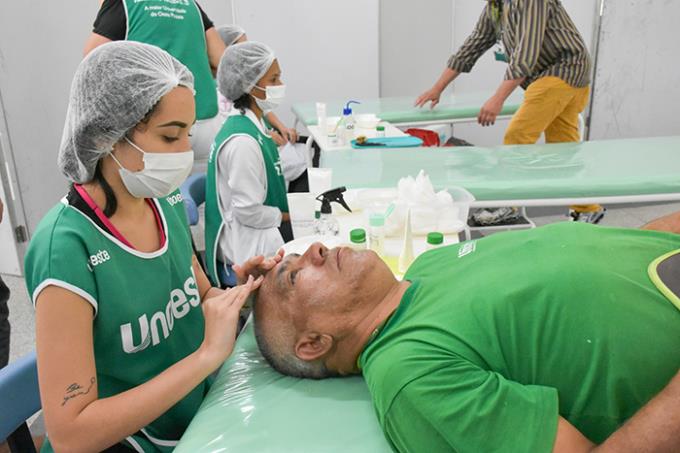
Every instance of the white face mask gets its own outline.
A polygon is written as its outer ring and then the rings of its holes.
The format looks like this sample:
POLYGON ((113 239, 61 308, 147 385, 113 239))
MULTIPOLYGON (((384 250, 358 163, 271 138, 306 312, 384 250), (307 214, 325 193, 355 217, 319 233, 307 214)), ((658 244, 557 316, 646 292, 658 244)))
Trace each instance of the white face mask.
POLYGON ((117 159, 111 154, 113 158, 120 167, 119 172, 123 183, 131 195, 137 198, 161 198, 167 196, 176 190, 189 175, 194 164, 194 154, 193 150, 175 153, 153 153, 144 151, 126 137, 124 138, 130 145, 143 154, 144 169, 137 172, 133 172, 123 167, 117 159))
POLYGON ((281 104, 285 98, 286 85, 275 85, 267 86, 264 88, 255 85, 255 88, 265 92, 266 98, 263 100, 253 96, 258 106, 263 112, 267 113, 273 110, 281 104))

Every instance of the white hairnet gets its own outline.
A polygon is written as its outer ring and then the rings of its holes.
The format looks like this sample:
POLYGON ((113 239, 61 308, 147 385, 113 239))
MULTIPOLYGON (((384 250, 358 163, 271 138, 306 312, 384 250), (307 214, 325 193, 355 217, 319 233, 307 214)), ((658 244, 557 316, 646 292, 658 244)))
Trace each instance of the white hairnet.
POLYGON ((73 79, 64 129, 58 157, 58 165, 64 175, 73 182, 84 183, 92 180, 97 163, 103 156, 111 152, 114 144, 143 119, 163 96, 179 85, 193 89, 193 76, 187 68, 164 50, 151 45, 128 41, 116 41, 95 48, 80 64, 73 79))
POLYGON ((258 82, 270 68, 275 59, 274 53, 266 44, 250 41, 228 47, 221 58, 218 68, 217 75, 218 86, 221 93, 230 101, 235 101, 245 93, 249 93, 258 82))
POLYGON ((232 23, 231 25, 224 25, 217 28, 217 30, 222 40, 227 47, 232 45, 245 34, 245 30, 241 27, 232 23))

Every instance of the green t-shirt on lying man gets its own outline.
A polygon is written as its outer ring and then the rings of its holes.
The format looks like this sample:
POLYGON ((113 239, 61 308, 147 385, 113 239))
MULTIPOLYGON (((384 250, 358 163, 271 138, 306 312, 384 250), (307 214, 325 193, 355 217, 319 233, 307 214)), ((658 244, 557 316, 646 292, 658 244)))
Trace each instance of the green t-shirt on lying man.
POLYGON ((648 275, 648 266, 659 256, 680 248, 680 236, 666 233, 598 227, 579 223, 563 223, 526 231, 501 234, 425 253, 413 264, 404 278, 412 282, 396 312, 360 357, 360 364, 374 401, 379 421, 392 447, 398 451, 423 452, 549 452, 553 449, 559 415, 565 418, 593 442, 601 442, 667 384, 680 367, 680 312, 654 285, 648 275))

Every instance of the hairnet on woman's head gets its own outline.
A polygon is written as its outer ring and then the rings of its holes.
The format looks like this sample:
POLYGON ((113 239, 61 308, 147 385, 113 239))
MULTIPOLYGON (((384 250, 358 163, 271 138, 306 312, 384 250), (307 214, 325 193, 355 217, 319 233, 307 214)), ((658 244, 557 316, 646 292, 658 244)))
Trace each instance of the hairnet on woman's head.
POLYGON ((217 30, 222 40, 227 47, 232 45, 245 34, 245 30, 241 27, 234 24, 224 25, 217 28, 217 30))
POLYGON ((164 50, 151 45, 128 41, 118 41, 105 44, 93 50, 80 64, 73 79, 64 129, 58 157, 58 165, 64 175, 73 182, 82 183, 91 181, 98 161, 112 150, 114 144, 143 119, 163 96, 179 85, 193 89, 193 76, 187 68, 164 50))
POLYGON ((230 101, 235 101, 245 93, 249 93, 258 82, 270 68, 275 59, 274 53, 266 44, 250 41, 228 47, 221 58, 218 68, 217 75, 218 86, 221 93, 230 101))

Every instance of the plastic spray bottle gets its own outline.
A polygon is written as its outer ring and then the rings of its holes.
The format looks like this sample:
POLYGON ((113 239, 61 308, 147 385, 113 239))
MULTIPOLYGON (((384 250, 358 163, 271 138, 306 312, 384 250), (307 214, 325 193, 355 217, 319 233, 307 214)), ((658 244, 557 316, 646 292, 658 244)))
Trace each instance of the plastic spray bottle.
POLYGON ((343 194, 347 188, 343 186, 324 192, 315 199, 321 202, 321 206, 320 217, 314 221, 314 234, 321 235, 325 235, 338 236, 340 227, 338 221, 332 215, 332 211, 331 202, 335 202, 343 206, 347 211, 352 212, 351 210, 344 200, 343 194))

